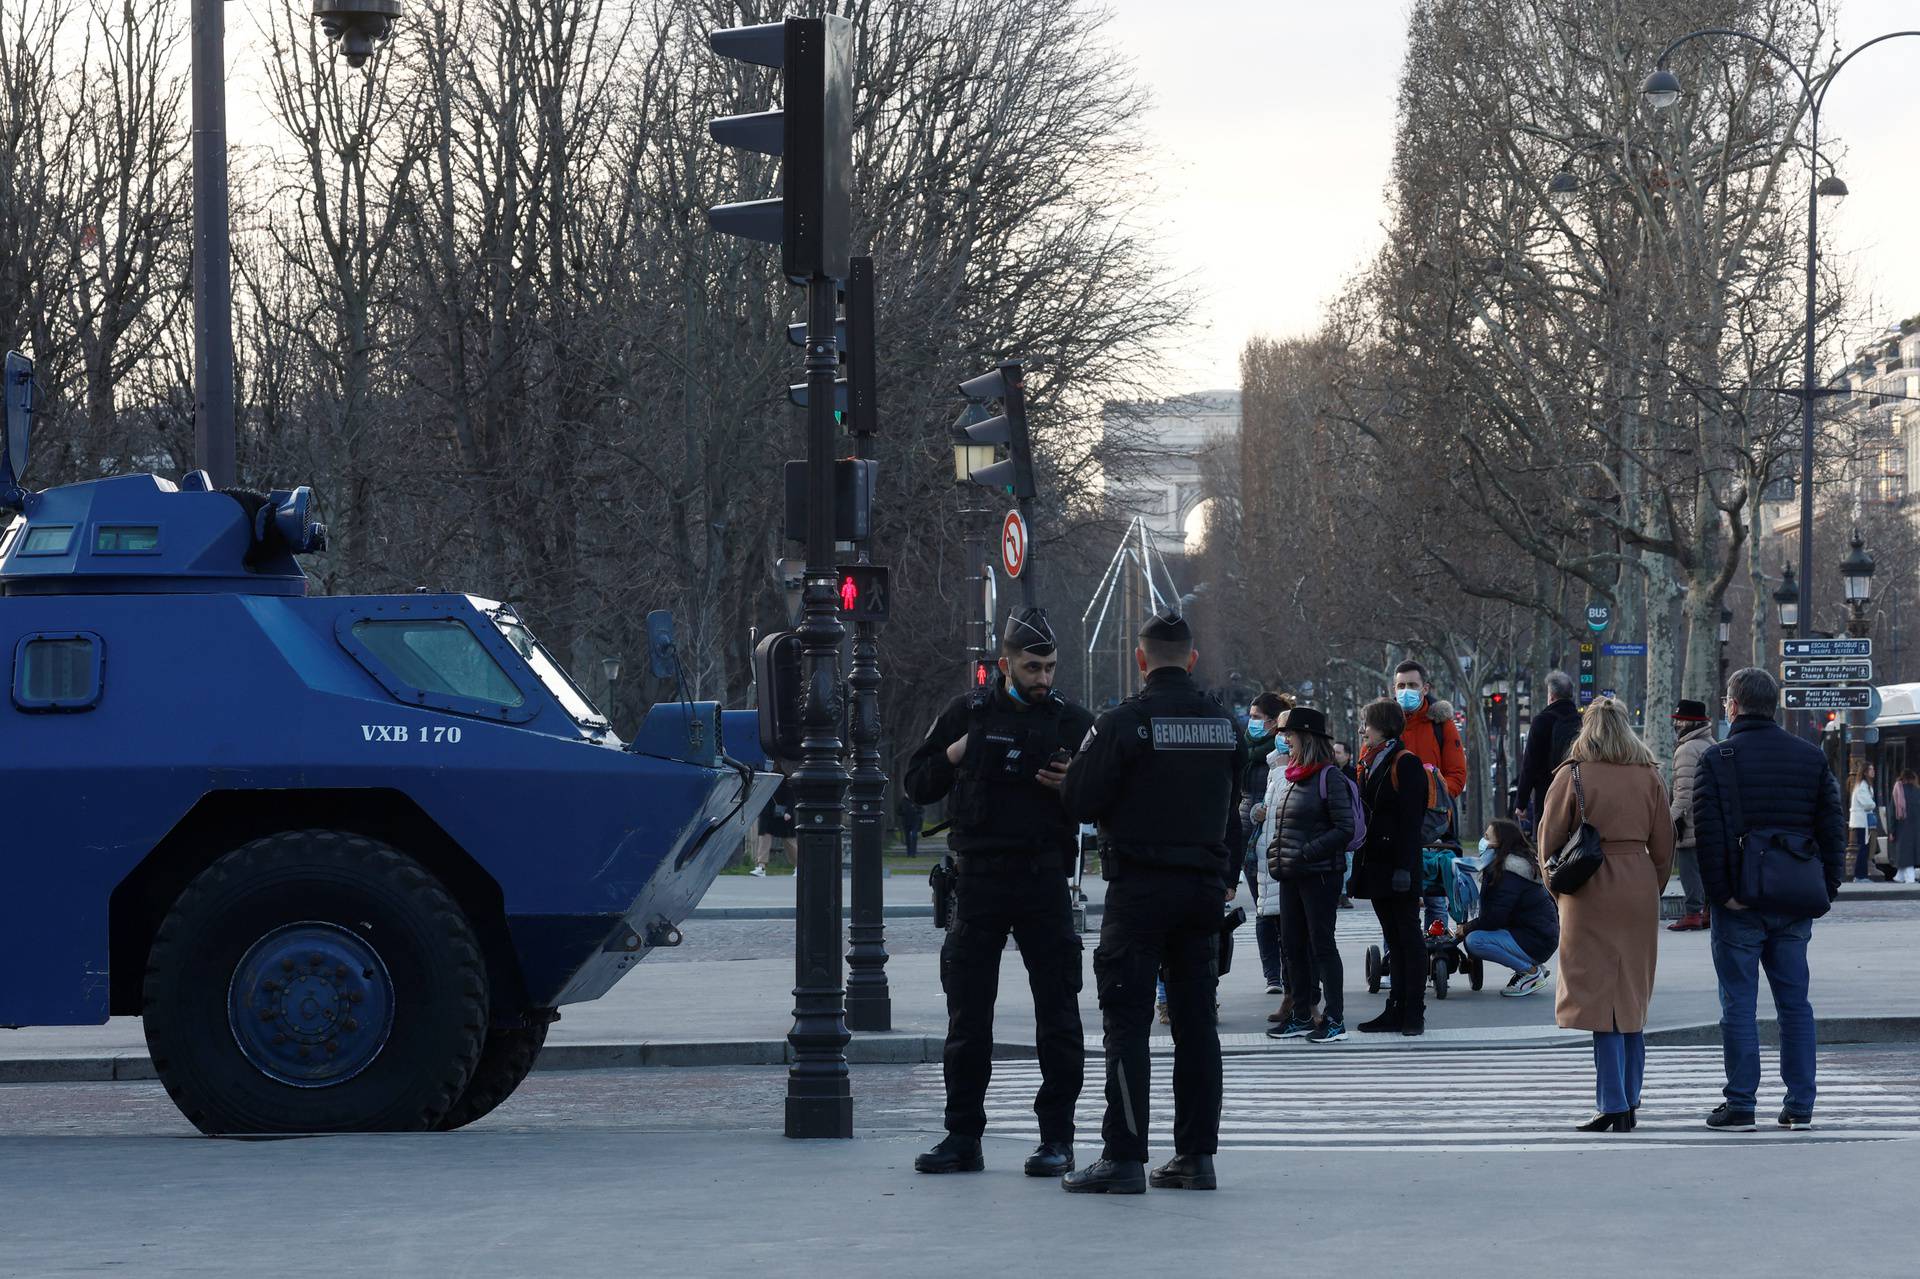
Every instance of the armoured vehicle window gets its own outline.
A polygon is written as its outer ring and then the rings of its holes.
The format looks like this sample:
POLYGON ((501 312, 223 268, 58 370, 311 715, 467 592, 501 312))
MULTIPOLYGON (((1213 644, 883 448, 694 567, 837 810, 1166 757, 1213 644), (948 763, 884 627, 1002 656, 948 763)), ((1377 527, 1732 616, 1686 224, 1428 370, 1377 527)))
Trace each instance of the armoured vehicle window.
POLYGON ((443 618, 412 620, 364 620, 354 623, 353 634, 401 679, 426 692, 483 701, 505 706, 518 706, 525 700, 521 692, 467 626, 457 619, 443 618))
POLYGON ((503 608, 488 612, 494 624, 526 661, 542 682, 577 722, 590 727, 607 727, 610 723, 590 702, 561 667, 510 610, 503 608))
POLYGON ((24 518, 16 517, 0 535, 0 556, 4 556, 11 547, 20 528, 24 526, 24 518))
POLYGON ((91 706, 98 698, 99 668, 95 638, 85 635, 28 637, 21 646, 15 673, 14 697, 17 704, 30 709, 70 709, 91 706))
POLYGON ((71 525, 54 525, 29 528, 21 548, 21 555, 62 555, 66 553, 71 542, 73 529, 71 525))
POLYGON ((110 553, 150 553, 159 550, 159 528, 153 525, 135 526, 101 526, 96 531, 94 547, 95 552, 110 553))

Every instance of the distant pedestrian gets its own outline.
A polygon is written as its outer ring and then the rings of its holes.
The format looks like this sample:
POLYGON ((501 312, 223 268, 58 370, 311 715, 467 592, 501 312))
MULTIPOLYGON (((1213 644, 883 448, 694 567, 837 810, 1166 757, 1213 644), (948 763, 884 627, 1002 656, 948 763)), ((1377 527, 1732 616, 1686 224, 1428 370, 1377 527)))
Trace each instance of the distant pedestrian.
POLYGON ((1547 705, 1531 721, 1527 731, 1514 814, 1531 825, 1536 824, 1555 771, 1563 761, 1580 727, 1581 719, 1572 678, 1564 672, 1555 670, 1546 675, 1547 705))
POLYGON ((1853 882, 1864 883, 1869 881, 1873 832, 1878 823, 1873 785, 1875 774, 1871 763, 1859 763, 1849 774, 1847 790, 1849 798, 1849 851, 1853 868, 1853 882))
POLYGON ((1350 777, 1354 777, 1354 765, 1352 752, 1347 742, 1343 740, 1336 740, 1332 746, 1334 765, 1341 771, 1350 777))
POLYGON ((1382 930, 1390 977, 1390 991, 1382 1014, 1356 1027, 1364 1033, 1424 1034, 1426 950, 1420 927, 1421 829, 1427 806, 1428 788, 1425 768, 1400 740, 1407 716, 1397 702, 1381 698, 1362 708, 1361 790, 1367 825, 1366 838, 1357 853, 1349 890, 1351 896, 1371 899, 1382 930))
POLYGON ((775 845, 779 844, 782 853, 792 864, 797 829, 794 805, 795 801, 790 780, 782 778, 770 801, 759 817, 750 875, 765 878, 775 845))
MULTIPOLYGON (((1354 760, 1353 752, 1345 740, 1336 740, 1333 744, 1334 765, 1343 774, 1357 783, 1359 779, 1354 760)), ((1338 909, 1352 909, 1352 902, 1349 890, 1354 862, 1354 853, 1350 851, 1344 857, 1344 870, 1341 883, 1341 893, 1337 901, 1338 909)))
POLYGON ((1280 722, 1290 749, 1278 786, 1269 789, 1271 838, 1264 851, 1261 904, 1264 911, 1272 898, 1280 918, 1289 994, 1293 1001, 1289 1016, 1267 1034, 1272 1038, 1303 1037, 1316 1045, 1345 1039, 1342 962, 1336 942, 1335 925, 1346 852, 1356 832, 1358 788, 1334 766, 1325 717, 1317 709, 1295 706, 1280 722))
MULTIPOLYGON (((1424 816, 1423 847, 1457 846, 1455 803, 1465 788, 1468 772, 1464 749, 1451 703, 1433 698, 1424 666, 1410 658, 1397 665, 1393 681, 1394 699, 1406 717, 1401 744, 1438 776, 1436 803, 1424 816)), ((1431 935, 1443 935, 1447 916, 1447 899, 1444 893, 1423 898, 1424 924, 1431 935)), ((1415 880, 1423 878, 1416 867, 1415 880)))
POLYGON ((1556 895, 1560 918, 1560 975, 1555 1011, 1557 1026, 1593 1033, 1598 1115, 1578 1127, 1582 1131, 1631 1131, 1635 1125, 1645 1067, 1644 1031, 1655 978, 1659 941, 1658 900, 1672 869, 1674 835, 1668 796, 1652 753, 1634 732, 1624 703, 1602 696, 1587 706, 1581 729, 1547 793, 1539 828, 1538 850, 1544 875, 1548 861, 1584 824, 1596 831, 1604 857, 1597 871, 1576 890, 1556 895))
POLYGON ((1545 962, 1554 955, 1559 943, 1559 919, 1554 901, 1542 884, 1538 860, 1518 823, 1498 818, 1490 823, 1479 844, 1480 902, 1477 915, 1458 929, 1467 955, 1510 968, 1514 974, 1501 993, 1512 998, 1535 993, 1552 975, 1545 962))
MULTIPOLYGON (((1268 786, 1270 768, 1285 767, 1286 743, 1275 727, 1291 701, 1282 694, 1267 692, 1256 697, 1250 705, 1247 733, 1247 768, 1242 779, 1241 828, 1248 836, 1243 868, 1244 876, 1256 906, 1254 935, 1267 995, 1283 995, 1285 991, 1278 913, 1262 913, 1257 906, 1261 899, 1259 868, 1261 853, 1260 835, 1266 820, 1264 801, 1268 786)), ((1159 1000, 1162 1023, 1166 1022, 1164 997, 1159 1000)))
POLYGON ((906 856, 910 858, 916 857, 924 819, 924 810, 903 788, 896 809, 906 856))
POLYGON ((1672 719, 1677 741, 1671 776, 1671 815, 1675 830, 1675 863, 1684 893, 1683 914, 1669 925, 1669 931, 1705 930, 1708 926, 1706 901, 1696 858, 1691 809, 1697 771, 1702 756, 1715 739, 1704 702, 1683 699, 1678 702, 1672 719))
POLYGON ((1711 939, 1721 1007, 1721 1033, 1727 1078, 1723 1101, 1706 1120, 1708 1127, 1724 1131, 1753 1131, 1760 1070, 1756 1009, 1759 971, 1764 969, 1776 1008, 1785 1103, 1776 1121, 1784 1129, 1811 1125, 1816 1095, 1816 1030, 1810 1002, 1807 954, 1813 919, 1825 914, 1839 892, 1845 869, 1846 810, 1835 778, 1819 748, 1790 734, 1775 721, 1780 686, 1767 671, 1746 667, 1728 681, 1726 711, 1731 724, 1726 740, 1707 751, 1697 777, 1693 805, 1699 863, 1712 912, 1711 939))
POLYGON ((1895 825, 1891 861, 1896 870, 1895 882, 1912 884, 1920 881, 1920 775, 1910 768, 1900 772, 1893 791, 1895 825))

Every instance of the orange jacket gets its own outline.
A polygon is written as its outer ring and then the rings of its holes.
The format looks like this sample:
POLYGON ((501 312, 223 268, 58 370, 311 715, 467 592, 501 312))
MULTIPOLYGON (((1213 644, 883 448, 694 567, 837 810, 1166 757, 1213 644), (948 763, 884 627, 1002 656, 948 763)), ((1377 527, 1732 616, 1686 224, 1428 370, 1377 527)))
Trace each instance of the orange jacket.
POLYGON ((1467 782, 1467 767, 1463 746, 1448 703, 1436 703, 1429 695, 1417 710, 1407 715, 1401 738, 1404 746, 1423 763, 1438 771, 1449 795, 1458 798, 1467 782))

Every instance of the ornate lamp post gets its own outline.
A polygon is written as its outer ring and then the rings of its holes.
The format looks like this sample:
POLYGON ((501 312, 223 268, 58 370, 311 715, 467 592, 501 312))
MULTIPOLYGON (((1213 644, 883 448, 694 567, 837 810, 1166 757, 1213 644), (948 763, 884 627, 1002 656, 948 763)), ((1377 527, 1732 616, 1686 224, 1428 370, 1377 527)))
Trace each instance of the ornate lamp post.
MULTIPOLYGON (((1815 474, 1815 399, 1823 395, 1844 394, 1846 389, 1816 386, 1816 286, 1818 199, 1822 196, 1841 197, 1847 194, 1847 185, 1834 174, 1819 180, 1810 170, 1807 200, 1807 248, 1802 383, 1798 389, 1783 388, 1781 392, 1802 399, 1800 499, 1800 584, 1809 621, 1813 615, 1813 489, 1815 474)), ((1818 164, 1820 113, 1826 93, 1841 70, 1863 50, 1899 36, 1920 36, 1920 30, 1904 30, 1882 34, 1856 47, 1824 74, 1811 81, 1790 56, 1761 36, 1732 28, 1710 28, 1691 32, 1669 43, 1656 60, 1656 68, 1642 84, 1642 94, 1655 110, 1672 109, 1683 94, 1682 84, 1666 63, 1675 50, 1694 39, 1725 35, 1758 46, 1783 64, 1797 80, 1810 117, 1809 170, 1818 164)))

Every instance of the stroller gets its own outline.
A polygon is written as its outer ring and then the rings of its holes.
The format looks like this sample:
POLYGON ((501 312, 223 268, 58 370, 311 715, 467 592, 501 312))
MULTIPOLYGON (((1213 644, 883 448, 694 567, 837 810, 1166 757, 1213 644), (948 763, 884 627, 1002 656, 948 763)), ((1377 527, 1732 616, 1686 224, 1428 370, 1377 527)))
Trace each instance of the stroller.
MULTIPOLYGON (((1453 922, 1464 924, 1478 915, 1480 896, 1479 867, 1463 858, 1457 845, 1445 845, 1423 849, 1422 894, 1447 897, 1447 915, 1453 922)), ((1428 976, 1437 999, 1446 1000, 1452 976, 1464 972, 1473 991, 1482 989, 1484 982, 1483 961, 1467 955, 1452 936, 1425 936, 1428 961, 1428 976)), ((1386 964, 1380 945, 1371 945, 1365 955, 1365 972, 1368 992, 1378 993, 1386 964)))

